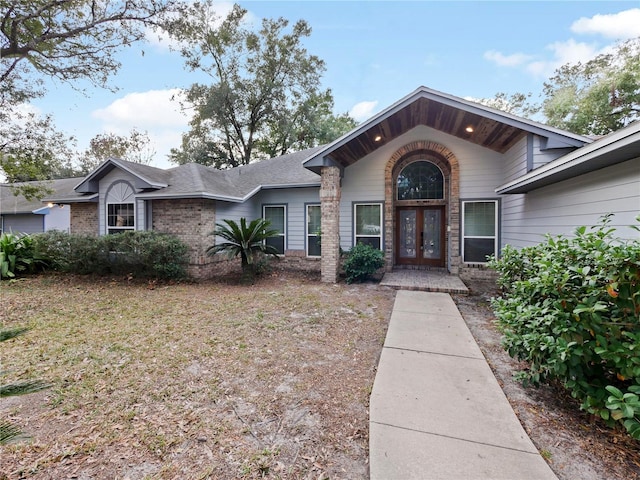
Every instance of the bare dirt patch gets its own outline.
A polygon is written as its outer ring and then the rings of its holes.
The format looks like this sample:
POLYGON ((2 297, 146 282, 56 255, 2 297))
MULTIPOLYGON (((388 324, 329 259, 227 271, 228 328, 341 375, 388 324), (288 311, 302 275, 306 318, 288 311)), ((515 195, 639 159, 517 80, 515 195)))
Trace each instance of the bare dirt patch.
MULTIPOLYGON (((53 383, 51 389, 32 395, 1 400, 0 413, 16 422, 32 439, 0 448, 0 479, 230 479, 234 478, 357 479, 368 478, 368 402, 396 291, 375 285, 322 285, 316 275, 274 273, 259 280, 255 286, 241 286, 233 279, 197 284, 162 285, 51 275, 0 283, 1 326, 28 325, 33 330, 0 346, 2 369, 11 373, 4 381, 21 378, 43 378, 53 383)), ((577 409, 575 402, 558 388, 525 389, 512 379, 512 372, 521 367, 502 350, 488 299, 497 293, 491 284, 473 283, 470 295, 453 297, 527 432, 561 480, 640 479, 640 446, 620 431, 612 431, 577 409)))
POLYGON ((4 326, 29 325, 32 331, 2 345, 2 366, 17 378, 34 377, 51 380, 53 387, 41 393, 4 400, 0 409, 33 438, 0 449, 0 478, 64 479, 109 479, 362 478, 368 477, 368 402, 395 292, 375 285, 323 285, 316 276, 272 274, 247 287, 224 281, 197 284, 153 285, 72 277, 44 276, 0 285, 4 326))
POLYGON ((640 479, 640 443, 619 430, 611 430, 592 416, 580 411, 578 403, 559 386, 542 386, 538 388, 525 388, 511 376, 513 372, 527 367, 509 357, 500 344, 500 335, 494 324, 494 317, 490 307, 490 297, 500 295, 493 283, 477 282, 471 285, 471 292, 469 296, 455 295, 454 299, 466 322, 487 360, 520 421, 536 446, 546 459, 560 480, 623 480, 640 479))

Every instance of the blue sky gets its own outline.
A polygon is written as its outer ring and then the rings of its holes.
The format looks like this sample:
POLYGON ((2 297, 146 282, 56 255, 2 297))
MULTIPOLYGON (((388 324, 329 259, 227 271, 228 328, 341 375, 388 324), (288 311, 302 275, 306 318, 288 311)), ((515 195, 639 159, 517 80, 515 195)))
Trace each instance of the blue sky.
MULTIPOLYGON (((284 17, 292 22, 304 18, 312 27, 311 37, 305 40, 306 49, 327 62, 322 85, 332 89, 337 113, 349 112, 361 122, 423 85, 446 93, 469 98, 493 97, 497 92, 531 92, 537 98, 554 69, 566 63, 587 60, 610 47, 617 41, 640 36, 640 5, 638 1, 403 1, 254 1, 237 2, 249 11, 250 19, 257 23, 262 18, 284 17)), ((171 95, 201 79, 184 69, 181 57, 156 41, 132 46, 118 55, 123 67, 110 80, 117 93, 80 84, 88 90, 84 95, 66 85, 50 83, 48 95, 33 104, 41 113, 53 114, 59 128, 78 139, 78 149, 85 149, 93 135, 108 132, 125 135, 133 128, 149 132, 156 155, 153 165, 163 168, 171 166, 165 157, 170 148, 180 146, 180 133, 187 129, 188 119, 170 99, 171 95)), ((219 2, 220 13, 228 11, 232 3, 219 2)))

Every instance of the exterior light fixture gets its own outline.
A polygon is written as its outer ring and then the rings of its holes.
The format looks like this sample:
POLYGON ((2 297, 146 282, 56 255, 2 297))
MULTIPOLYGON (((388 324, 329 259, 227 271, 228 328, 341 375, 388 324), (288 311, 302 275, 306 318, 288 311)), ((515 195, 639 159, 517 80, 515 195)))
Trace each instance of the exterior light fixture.
POLYGON ((53 208, 54 204, 55 203, 50 202, 47 204, 48 208, 53 208))
POLYGON ((465 128, 465 131, 469 133, 473 133, 474 129, 474 127, 470 125, 465 128))
POLYGON ((380 142, 382 140, 382 136, 381 135, 377 135, 374 137, 374 141, 376 142, 380 142))

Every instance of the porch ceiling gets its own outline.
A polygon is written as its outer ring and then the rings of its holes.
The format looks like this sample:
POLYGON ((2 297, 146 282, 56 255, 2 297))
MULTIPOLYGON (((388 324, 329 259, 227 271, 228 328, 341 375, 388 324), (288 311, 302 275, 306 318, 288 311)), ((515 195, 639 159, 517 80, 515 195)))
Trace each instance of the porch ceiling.
POLYGON ((500 153, 504 153, 526 134, 525 130, 481 115, 439 102, 433 99, 423 97, 418 99, 372 125, 360 134, 339 147, 329 154, 332 159, 344 167, 349 166, 386 143, 419 125, 424 125, 493 150, 500 153), (466 127, 473 127, 473 132, 467 132, 466 127), (381 138, 376 141, 377 136, 381 138))

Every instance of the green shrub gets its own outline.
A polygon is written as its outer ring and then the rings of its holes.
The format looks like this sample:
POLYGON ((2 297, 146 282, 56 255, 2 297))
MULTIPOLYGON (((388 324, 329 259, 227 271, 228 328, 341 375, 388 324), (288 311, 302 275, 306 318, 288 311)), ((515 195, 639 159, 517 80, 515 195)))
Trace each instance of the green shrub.
POLYGON ((575 238, 548 237, 544 243, 519 250, 506 246, 499 260, 491 259, 490 266, 498 271, 503 295, 492 302, 499 328, 503 334, 503 345, 511 356, 528 363, 528 369, 516 374, 524 383, 537 385, 542 382, 559 381, 581 402, 581 408, 604 419, 609 425, 621 422, 635 438, 640 438, 640 311, 640 241, 623 242, 616 239, 608 215, 599 225, 590 229, 583 227, 577 229, 575 238))
POLYGON ((44 266, 44 262, 35 252, 33 246, 33 238, 28 235, 21 235, 10 233, 2 233, 0 236, 0 279, 13 278, 18 273, 30 273, 44 266))
POLYGON ((347 283, 361 282, 371 278, 375 274, 377 270, 384 266, 384 255, 382 251, 367 244, 358 243, 345 255, 348 255, 344 263, 344 268, 347 283))
POLYGON ((105 274, 130 275, 140 278, 154 278, 173 279, 185 277, 188 260, 188 247, 174 236, 151 231, 131 231, 98 237, 85 235, 68 234, 61 232, 53 231, 37 235, 34 244, 40 256, 47 258, 53 269, 70 273, 107 275, 105 274))

